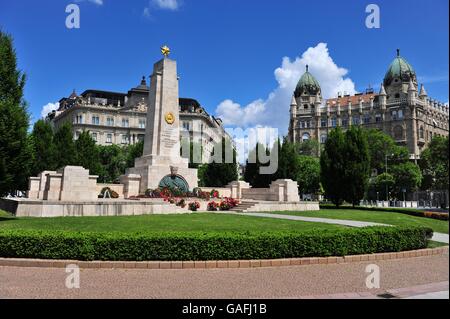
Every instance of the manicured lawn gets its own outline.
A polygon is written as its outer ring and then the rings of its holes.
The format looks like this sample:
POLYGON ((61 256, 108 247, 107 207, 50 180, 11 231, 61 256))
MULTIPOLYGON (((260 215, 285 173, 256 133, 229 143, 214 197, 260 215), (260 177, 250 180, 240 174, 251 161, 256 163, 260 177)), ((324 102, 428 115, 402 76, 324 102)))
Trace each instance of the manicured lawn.
POLYGON ((257 218, 249 216, 231 215, 208 213, 196 213, 192 214, 170 215, 154 215, 111 217, 69 217, 47 218, 24 218, 0 217, 0 231, 8 229, 51 230, 92 232, 171 232, 175 231, 194 232, 253 232, 276 231, 304 231, 313 229, 327 231, 331 231, 339 229, 346 228, 345 226, 331 225, 327 224, 264 218, 257 218))
POLYGON ((2 210, 0 210, 0 217, 9 217, 12 215, 2 210))
POLYGON ((449 233, 449 225, 448 221, 445 221, 428 218, 413 216, 400 213, 384 211, 370 211, 347 209, 324 209, 319 211, 297 212, 273 212, 279 214, 302 216, 311 217, 317 217, 334 219, 355 220, 360 221, 375 222, 399 226, 424 226, 432 228, 434 232, 449 233))

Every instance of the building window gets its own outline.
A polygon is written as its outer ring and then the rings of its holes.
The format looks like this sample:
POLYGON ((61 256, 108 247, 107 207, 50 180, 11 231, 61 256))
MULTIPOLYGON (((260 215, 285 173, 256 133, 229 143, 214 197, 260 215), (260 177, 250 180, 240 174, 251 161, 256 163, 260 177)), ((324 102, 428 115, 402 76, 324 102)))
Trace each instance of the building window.
POLYGON ((375 118, 376 122, 377 123, 378 123, 382 122, 382 118, 381 114, 376 114, 375 118))
POLYGON ((185 130, 190 131, 190 122, 183 122, 183 124, 182 125, 185 130))
POLYGON ((92 116, 92 124, 95 125, 99 125, 99 117, 97 116, 92 116))
POLYGON ((348 127, 348 118, 343 118, 342 121, 342 126, 346 127, 347 125, 348 127))
POLYGON ((398 119, 403 119, 404 115, 403 117, 403 110, 398 110, 398 119))
POLYGON ((129 119, 124 119, 126 118, 122 119, 122 127, 129 127, 129 119))
POLYGON ((392 111, 391 115, 392 119, 393 120, 397 120, 397 111, 392 111))
POLYGON ((360 118, 358 117, 353 117, 352 121, 353 125, 360 125, 360 118))
POLYGON ((323 145, 325 143, 327 139, 327 135, 326 134, 322 134, 320 138, 320 141, 323 145))
POLYGON ((145 135, 141 134, 138 134, 137 138, 139 142, 140 142, 144 141, 145 135))
POLYGON ((336 127, 337 126, 337 122, 336 118, 332 118, 331 121, 331 125, 332 127, 336 127))
POLYGON ((110 133, 109 132, 106 136, 106 143, 110 144, 111 142, 112 144, 112 134, 110 133))
POLYGON ((97 142, 97 133, 91 133, 91 136, 94 141, 97 142))
POLYGON ((129 144, 129 135, 125 134, 123 134, 122 137, 122 144, 129 144))
POLYGON ((108 117, 107 120, 107 126, 114 126, 114 118, 112 118, 108 117))
POLYGON ((419 137, 423 139, 424 139, 424 130, 423 126, 420 126, 419 131, 419 137))
POLYGON ((82 124, 83 122, 83 116, 81 115, 77 115, 75 119, 75 123, 78 124, 82 124))
POLYGON ((403 129, 400 125, 394 127, 394 139, 398 140, 402 140, 403 138, 403 129))
POLYGON ((146 125, 146 120, 142 119, 141 119, 139 121, 139 128, 144 129, 145 129, 146 125))
POLYGON ((321 119, 321 127, 326 127, 327 125, 327 119, 321 119))
POLYGON ((302 136, 302 141, 305 141, 310 139, 310 137, 309 133, 304 133, 302 136))
POLYGON ((369 124, 370 122, 370 116, 369 114, 365 114, 363 119, 364 123, 365 124, 369 124))
POLYGON ((304 104, 304 109, 307 110, 308 108, 308 104, 304 104))

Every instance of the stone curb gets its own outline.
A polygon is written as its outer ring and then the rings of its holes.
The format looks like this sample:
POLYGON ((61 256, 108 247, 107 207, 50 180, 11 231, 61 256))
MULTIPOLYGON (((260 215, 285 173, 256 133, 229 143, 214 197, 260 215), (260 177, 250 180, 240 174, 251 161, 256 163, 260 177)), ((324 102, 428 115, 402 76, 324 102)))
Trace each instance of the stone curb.
POLYGON ((203 261, 145 261, 141 262, 129 261, 86 261, 64 260, 29 259, 11 258, 0 258, 0 266, 19 267, 63 268, 69 265, 76 265, 83 269, 183 269, 213 269, 236 268, 250 268, 269 267, 292 266, 322 264, 337 264, 355 262, 362 262, 419 257, 427 256, 448 254, 449 250, 449 246, 437 247, 439 248, 424 249, 400 252, 354 255, 335 257, 314 257, 296 258, 274 259, 252 260, 235 260, 203 261))

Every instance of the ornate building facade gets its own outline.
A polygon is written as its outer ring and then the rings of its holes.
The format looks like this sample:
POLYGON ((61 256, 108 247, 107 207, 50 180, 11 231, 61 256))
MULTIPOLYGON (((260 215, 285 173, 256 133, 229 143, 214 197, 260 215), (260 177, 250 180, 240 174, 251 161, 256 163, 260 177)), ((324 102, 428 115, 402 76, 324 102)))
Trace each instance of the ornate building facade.
POLYGON ((363 93, 358 93, 354 95, 340 95, 336 98, 329 99, 323 102, 320 85, 307 68, 298 83, 293 95, 290 107, 290 119, 288 135, 290 141, 300 142, 310 139, 316 140, 322 144, 326 141, 329 131, 338 126, 344 129, 354 125, 381 130, 393 137, 397 144, 407 147, 411 155, 411 159, 417 159, 434 136, 449 136, 449 107, 429 97, 423 85, 419 89, 416 74, 413 68, 400 54, 397 49, 397 55, 389 67, 377 95, 370 89, 363 93))
MULTIPOLYGON (((144 139, 145 134, 149 87, 146 83, 145 77, 143 77, 140 85, 124 93, 93 90, 88 90, 79 95, 74 92, 68 97, 60 99, 58 110, 48 114, 47 118, 56 129, 67 122, 72 123, 74 138, 75 140, 84 131, 89 131, 93 139, 100 145, 109 145, 113 144, 124 145, 134 144, 144 139)), ((192 142, 201 143, 203 149, 202 162, 207 162, 215 144, 227 135, 220 119, 212 116, 194 99, 186 98, 179 98, 181 138, 189 137, 192 142)))

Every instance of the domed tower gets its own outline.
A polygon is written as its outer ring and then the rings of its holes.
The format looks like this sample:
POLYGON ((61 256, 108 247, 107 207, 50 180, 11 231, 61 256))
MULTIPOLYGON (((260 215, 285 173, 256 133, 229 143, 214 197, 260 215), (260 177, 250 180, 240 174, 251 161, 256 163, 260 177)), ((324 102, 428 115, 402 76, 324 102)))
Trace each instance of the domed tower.
POLYGON ((294 92, 294 96, 297 102, 300 107, 304 106, 305 102, 309 103, 307 110, 310 106, 314 107, 315 98, 318 93, 321 98, 321 89, 319 83, 309 71, 309 67, 310 66, 306 65, 306 71, 301 77, 298 83, 294 92))
POLYGON ((315 117, 316 113, 315 111, 316 107, 319 107, 322 99, 320 85, 313 75, 309 72, 309 68, 306 64, 306 70, 298 82, 293 95, 291 105, 291 115, 289 131, 290 140, 298 142, 314 137, 317 138, 314 133, 314 129, 317 125, 315 117))
POLYGON ((406 98, 408 94, 408 89, 410 89, 410 83, 411 81, 417 90, 417 79, 415 71, 411 65, 402 57, 400 55, 400 51, 401 50, 397 49, 397 55, 390 65, 388 69, 384 78, 383 84, 386 90, 388 100, 391 99, 402 98, 406 98))

